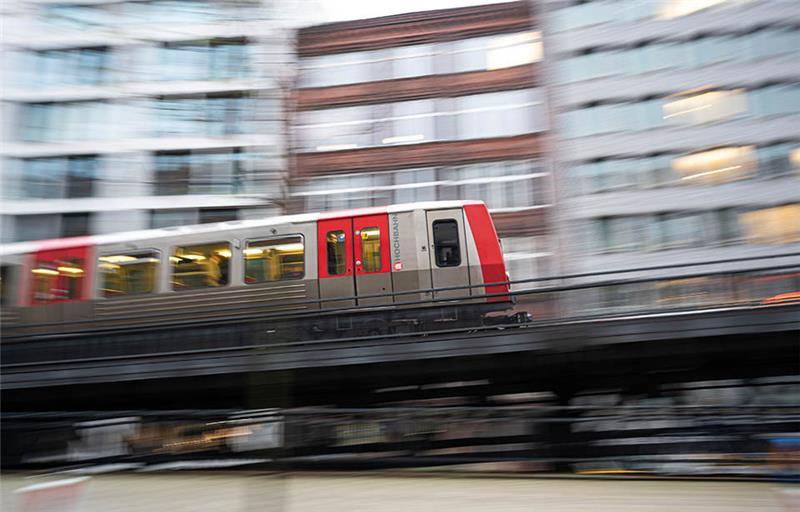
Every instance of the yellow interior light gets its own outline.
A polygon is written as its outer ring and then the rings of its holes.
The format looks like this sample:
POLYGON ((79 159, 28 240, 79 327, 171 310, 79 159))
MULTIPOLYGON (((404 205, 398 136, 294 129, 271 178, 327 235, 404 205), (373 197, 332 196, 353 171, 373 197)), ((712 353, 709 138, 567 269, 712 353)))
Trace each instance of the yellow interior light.
POLYGON ((57 271, 72 274, 81 274, 85 271, 84 270, 79 268, 73 267, 59 266, 61 267, 57 267, 57 271))
POLYGON ((221 249, 223 250, 219 250, 215 251, 218 255, 226 258, 230 258, 232 256, 232 252, 230 250, 226 249, 221 249))
POLYGON ((193 260, 197 261, 201 261, 206 259, 206 257, 202 255, 196 254, 184 254, 180 255, 180 258, 193 260))
POLYGON ((276 250, 283 252, 296 252, 305 250, 303 244, 299 243, 294 243, 290 244, 286 244, 282 245, 276 247, 276 250))
POLYGON ((98 259, 101 261, 112 263, 119 263, 131 261, 138 259, 132 256, 126 255, 111 255, 109 256, 103 256, 98 259))
POLYGON ((46 275, 52 275, 56 276, 59 275, 59 272, 55 270, 42 268, 35 268, 30 271, 35 274, 46 275))

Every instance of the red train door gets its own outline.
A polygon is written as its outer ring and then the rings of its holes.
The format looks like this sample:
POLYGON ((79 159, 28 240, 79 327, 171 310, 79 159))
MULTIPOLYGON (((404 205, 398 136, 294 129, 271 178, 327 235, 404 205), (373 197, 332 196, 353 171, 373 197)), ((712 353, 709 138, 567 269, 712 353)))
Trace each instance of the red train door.
POLYGON ((392 287, 388 239, 389 235, 388 224, 388 214, 379 214, 354 217, 353 222, 353 230, 356 290, 359 297, 358 305, 383 305, 394 303, 391 295, 383 297, 360 298, 365 295, 378 295, 392 292, 392 287))
POLYGON ((91 247, 87 246, 60 248, 44 248, 32 255, 29 268, 30 278, 28 289, 28 304, 39 307, 31 309, 29 321, 58 321, 82 318, 92 306, 87 302, 91 297, 90 267, 92 254, 91 247))
POLYGON ((318 220, 318 268, 321 304, 322 308, 351 307, 356 305, 355 299, 332 300, 343 297, 354 297, 356 293, 353 267, 352 219, 348 218, 318 220))
POLYGON ((30 305, 40 305, 85 300, 90 299, 90 290, 87 269, 89 263, 90 251, 88 246, 57 249, 46 249, 38 251, 34 254, 31 268, 30 305))

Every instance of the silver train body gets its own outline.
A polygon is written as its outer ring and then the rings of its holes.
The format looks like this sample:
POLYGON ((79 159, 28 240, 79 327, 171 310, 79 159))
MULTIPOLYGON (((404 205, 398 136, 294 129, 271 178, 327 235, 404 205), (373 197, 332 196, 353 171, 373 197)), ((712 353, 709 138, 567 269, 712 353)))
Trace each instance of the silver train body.
POLYGON ((33 334, 164 325, 219 318, 304 316, 303 325, 319 331, 347 328, 340 316, 329 312, 394 312, 375 325, 376 332, 391 331, 425 317, 428 322, 480 317, 486 312, 510 308, 509 286, 489 284, 507 281, 500 244, 485 204, 473 201, 450 201, 398 205, 336 212, 306 214, 74 238, 1 245, 3 337, 33 334), (313 312, 328 312, 327 321, 314 321, 313 312))

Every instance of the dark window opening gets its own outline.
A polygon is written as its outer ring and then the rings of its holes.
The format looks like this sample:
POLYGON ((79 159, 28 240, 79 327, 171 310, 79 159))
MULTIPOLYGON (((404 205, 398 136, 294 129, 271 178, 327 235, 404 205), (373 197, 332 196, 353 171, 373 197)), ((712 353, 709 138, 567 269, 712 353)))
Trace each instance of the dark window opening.
POLYGON ((65 238, 70 237, 85 236, 89 234, 89 213, 71 213, 62 215, 61 233, 61 237, 65 238))
POLYGON ((199 222, 202 223, 226 222, 231 221, 238 220, 238 209, 205 209, 199 211, 199 222))
POLYGON ((12 303, 10 300, 11 296, 10 279, 11 271, 11 267, 7 265, 2 265, 4 266, 0 266, 0 306, 7 306, 12 303))
POLYGON ((436 265, 439 267, 454 267, 459 266, 461 262, 457 223, 455 219, 446 219, 433 221, 433 234, 436 265))

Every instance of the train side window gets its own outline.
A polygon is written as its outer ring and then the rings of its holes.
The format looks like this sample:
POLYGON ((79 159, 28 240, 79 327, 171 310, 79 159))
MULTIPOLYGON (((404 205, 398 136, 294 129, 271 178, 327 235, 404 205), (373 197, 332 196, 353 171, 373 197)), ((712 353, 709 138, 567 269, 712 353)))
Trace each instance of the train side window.
POLYGON ((229 261, 231 257, 231 249, 228 241, 195 245, 175 247, 170 258, 172 269, 172 290, 180 290, 196 288, 226 286, 229 281, 229 261))
POLYGON ((81 299, 84 281, 84 259, 66 254, 62 256, 53 255, 50 259, 38 258, 32 271, 32 302, 37 305, 81 299))
POLYGON ((292 235, 257 241, 248 241, 246 247, 243 252, 245 264, 245 283, 250 284, 254 283, 296 279, 304 277, 304 241, 302 235, 292 235))
POLYGON ((340 230, 336 230, 327 232, 326 237, 327 263, 327 271, 329 275, 340 275, 345 274, 347 270, 346 253, 346 235, 344 231, 340 230))
POLYGON ((125 295, 149 293, 156 291, 157 276, 160 259, 157 251, 136 251, 100 256, 97 265, 99 276, 102 296, 107 298, 125 295))
POLYGON ((437 267, 455 267, 460 265, 461 261, 458 232, 458 226, 455 219, 445 219, 441 220, 435 220, 432 225, 434 242, 435 259, 437 267))
POLYGON ((381 250, 380 229, 377 227, 366 227, 360 230, 361 242, 361 250, 362 272, 377 272, 381 271, 381 250))

